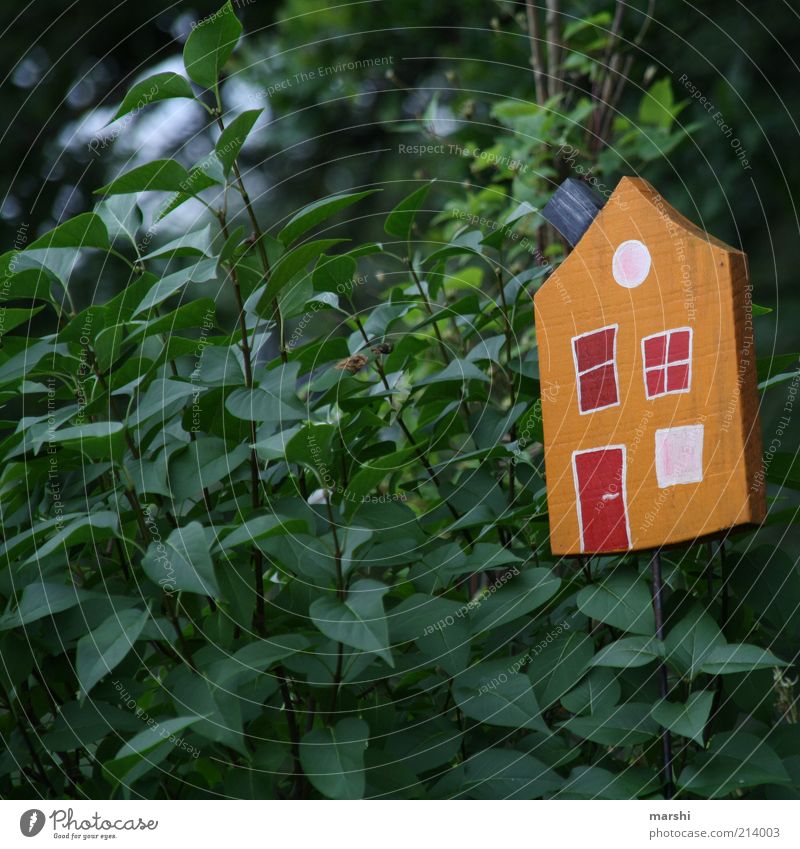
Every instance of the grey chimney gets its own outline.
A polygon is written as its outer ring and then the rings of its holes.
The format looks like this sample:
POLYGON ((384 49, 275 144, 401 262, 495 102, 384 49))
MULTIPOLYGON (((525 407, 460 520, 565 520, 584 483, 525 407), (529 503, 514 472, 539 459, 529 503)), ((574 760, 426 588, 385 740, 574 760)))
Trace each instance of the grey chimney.
POLYGON ((559 187, 541 211, 542 216, 574 247, 588 229, 605 203, 605 199, 585 182, 572 178, 567 178, 559 187))

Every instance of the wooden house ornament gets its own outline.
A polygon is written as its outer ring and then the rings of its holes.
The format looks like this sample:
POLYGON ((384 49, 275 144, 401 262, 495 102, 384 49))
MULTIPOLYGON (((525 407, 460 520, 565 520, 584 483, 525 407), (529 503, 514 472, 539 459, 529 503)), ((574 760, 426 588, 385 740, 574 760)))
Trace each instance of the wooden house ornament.
POLYGON ((558 555, 649 549, 689 541, 764 520, 765 510, 754 342, 745 255, 704 232, 676 211, 643 179, 623 178, 606 202, 584 183, 567 179, 542 212, 575 248, 534 296, 539 359, 551 549, 558 555))

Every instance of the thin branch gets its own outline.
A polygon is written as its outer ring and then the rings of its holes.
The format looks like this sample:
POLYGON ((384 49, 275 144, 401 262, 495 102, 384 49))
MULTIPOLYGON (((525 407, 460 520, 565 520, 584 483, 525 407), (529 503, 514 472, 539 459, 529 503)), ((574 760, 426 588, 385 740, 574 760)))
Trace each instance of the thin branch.
POLYGON ((599 143, 605 118, 606 98, 610 96, 611 90, 611 60, 619 58, 613 52, 618 42, 624 14, 625 5, 624 0, 617 0, 615 12, 606 47, 600 67, 599 78, 593 86, 593 100, 599 101, 599 105, 592 117, 591 126, 591 134, 587 141, 590 149, 599 149, 599 143))
MULTIPOLYGON (((608 138, 615 113, 623 92, 627 83, 634 59, 634 54, 629 54, 626 59, 624 66, 618 78, 616 87, 608 100, 608 107, 603 126, 600 133, 599 145, 602 140, 608 138)), ((648 8, 641 26, 633 42, 633 46, 638 48, 642 43, 652 22, 655 8, 655 0, 649 0, 648 8)))
MULTIPOLYGON (((236 269, 232 267, 229 272, 235 299, 240 330, 245 380, 246 387, 251 390, 254 386, 250 345, 243 299, 236 269)), ((254 544, 251 553, 254 589, 256 600, 253 622, 253 628, 260 636, 264 637, 266 610, 263 571, 263 555, 259 547, 254 544)), ((255 421, 249 420, 249 426, 251 447, 250 452, 250 475, 251 505, 256 516, 260 506, 260 466, 255 444, 257 440, 257 431, 255 421)), ((218 216, 222 232, 226 240, 230 237, 225 211, 220 209, 218 216)))
MULTIPOLYGON (((407 257, 405 261, 410 271, 412 278, 425 306, 426 310, 431 317, 434 317, 434 313, 428 297, 424 289, 410 257, 407 257)), ((437 318, 432 323, 433 329, 436 336, 441 353, 445 363, 449 364, 450 358, 440 333, 437 323, 437 318)))
POLYGON ((545 74, 545 62, 542 44, 542 36, 537 7, 533 4, 532 0, 526 0, 526 11, 531 54, 531 64, 533 69, 537 103, 542 106, 548 99, 548 93, 547 80, 545 74))
MULTIPOLYGON (((237 162, 234 161, 233 166, 234 177, 252 228, 262 265, 264 282, 268 281, 271 272, 271 268, 264 243, 263 233, 257 219, 251 199, 245 185, 237 162)), ((282 363, 288 362, 288 355, 285 344, 283 320, 277 295, 273 302, 272 307, 279 332, 279 344, 282 363)), ((217 102, 216 121, 221 133, 225 128, 222 118, 222 105, 217 91, 217 102)), ((255 328, 253 336, 255 339, 255 328)))
MULTIPOLYGON (((338 600, 343 603, 346 598, 346 591, 342 563, 342 551, 338 537, 337 527, 330 500, 330 493, 325 489, 325 501, 329 523, 334 542, 335 565, 338 600)), ((337 644, 337 661, 333 684, 333 691, 328 714, 328 722, 335 715, 343 669, 343 657, 344 647, 340 640, 337 644)))
POLYGON ((290 736, 295 784, 295 790, 302 793, 304 782, 304 777, 300 760, 300 732, 285 670, 279 664, 275 671, 285 709, 290 736))
POLYGON ((561 67, 561 42, 560 19, 560 0, 547 0, 546 26, 547 30, 549 86, 551 96, 559 94, 562 88, 561 67))
MULTIPOLYGON (((428 475, 436 487, 445 505, 456 520, 461 518, 460 514, 441 492, 442 484, 437 474, 431 465, 423 450, 403 420, 401 412, 397 410, 395 420, 403 432, 406 438, 416 453, 418 458, 423 465, 428 475)), ((350 306, 358 329, 367 346, 369 346, 370 342, 360 318, 357 314, 351 301, 350 306)), ((386 390, 390 392, 391 388, 379 360, 375 359, 375 367, 386 390)), ((469 530, 463 528, 462 532, 470 545, 474 544, 469 530)), ((391 408, 395 409, 391 396, 388 396, 388 402, 391 408)))
MULTIPOLYGON (((504 324, 507 358, 509 371, 511 371, 513 344, 513 329, 509 313, 509 308, 505 294, 501 267, 497 266, 495 270, 502 307, 502 312, 504 319, 504 324)), ((515 479, 516 461, 513 455, 509 461, 508 478, 508 505, 512 508, 515 501, 515 479)), ((512 371, 510 381, 510 400, 509 409, 513 410, 516 403, 516 382, 512 371)), ((517 433, 516 422, 511 425, 509 433, 512 442, 516 440, 517 433)))

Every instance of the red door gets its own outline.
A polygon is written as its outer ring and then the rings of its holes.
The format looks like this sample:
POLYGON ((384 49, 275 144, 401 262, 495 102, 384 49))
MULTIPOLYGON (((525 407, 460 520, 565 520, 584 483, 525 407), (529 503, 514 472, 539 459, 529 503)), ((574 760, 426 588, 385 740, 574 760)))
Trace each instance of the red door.
POLYGON ((626 456, 625 445, 573 452, 573 467, 581 537, 581 550, 589 553, 629 549, 629 539, 625 484, 626 456))

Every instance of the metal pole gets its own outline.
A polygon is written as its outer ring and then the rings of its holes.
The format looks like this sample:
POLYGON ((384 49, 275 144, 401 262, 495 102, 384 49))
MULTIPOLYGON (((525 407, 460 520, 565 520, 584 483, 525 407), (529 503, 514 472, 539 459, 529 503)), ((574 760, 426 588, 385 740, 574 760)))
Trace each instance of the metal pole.
MULTIPOLYGON (((653 603, 656 631, 656 638, 662 642, 664 638, 663 615, 663 586, 660 556, 660 550, 655 550, 651 563, 653 582, 653 603)), ((672 773, 672 753, 671 736, 669 730, 663 729, 661 734, 663 762, 662 777, 665 798, 671 799, 675 791, 672 773)), ((666 663, 662 661, 658 669, 660 693, 662 699, 666 699, 668 694, 668 679, 666 663)))

